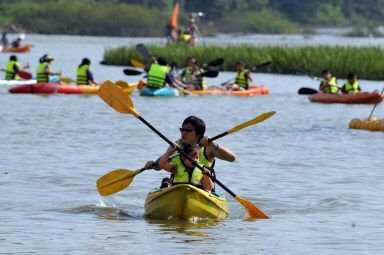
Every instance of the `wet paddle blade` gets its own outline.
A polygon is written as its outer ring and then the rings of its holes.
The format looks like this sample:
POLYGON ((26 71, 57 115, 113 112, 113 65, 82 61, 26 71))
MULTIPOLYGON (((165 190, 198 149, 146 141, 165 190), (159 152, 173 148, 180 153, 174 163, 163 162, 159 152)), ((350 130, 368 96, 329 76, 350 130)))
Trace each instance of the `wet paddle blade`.
POLYGON ((251 218, 263 218, 265 219, 270 218, 265 214, 253 204, 251 202, 244 199, 238 196, 236 196, 235 199, 242 204, 251 218))
POLYGON ((320 92, 316 90, 315 89, 303 87, 304 88, 300 88, 298 91, 298 94, 303 95, 307 95, 316 94, 320 92))
POLYGON ((124 169, 119 169, 111 172, 103 176, 97 180, 96 185, 97 183, 97 188, 100 195, 105 196, 111 195, 120 191, 126 188, 132 181, 135 175, 140 174, 140 170, 132 171, 124 169))
POLYGON ((124 93, 131 94, 133 93, 131 92, 133 92, 135 88, 138 83, 128 84, 127 82, 119 80, 115 84, 119 86, 124 92, 124 93))
POLYGON ((152 54, 149 51, 145 46, 146 45, 139 43, 141 44, 137 44, 136 46, 136 50, 143 56, 147 58, 152 58, 152 54))
POLYGON ((139 68, 143 69, 145 68, 145 64, 142 63, 132 58, 131 57, 130 61, 133 66, 139 68))
POLYGON ((209 77, 213 78, 218 76, 219 72, 217 71, 210 70, 205 72, 204 72, 200 74, 200 76, 205 77, 209 77))
POLYGON ((102 84, 97 92, 100 98, 101 98, 109 105, 117 111, 121 113, 134 115, 135 117, 139 117, 140 115, 135 111, 133 103, 129 95, 128 95, 118 86, 111 82, 111 81, 108 80, 102 84))
POLYGON ((132 69, 125 69, 123 70, 124 74, 129 75, 136 75, 143 74, 141 73, 143 72, 132 69))
POLYGON ((21 78, 26 79, 32 79, 32 74, 27 72, 22 71, 18 71, 18 73, 17 73, 21 78))
POLYGON ((213 60, 208 63, 207 65, 210 66, 214 67, 218 66, 222 66, 224 62, 224 58, 220 58, 213 60))
POLYGON ((241 124, 233 128, 228 131, 227 130, 228 134, 233 133, 251 125, 253 125, 262 122, 267 119, 274 115, 276 112, 277 111, 272 111, 270 112, 264 113, 253 119, 247 122, 241 124))

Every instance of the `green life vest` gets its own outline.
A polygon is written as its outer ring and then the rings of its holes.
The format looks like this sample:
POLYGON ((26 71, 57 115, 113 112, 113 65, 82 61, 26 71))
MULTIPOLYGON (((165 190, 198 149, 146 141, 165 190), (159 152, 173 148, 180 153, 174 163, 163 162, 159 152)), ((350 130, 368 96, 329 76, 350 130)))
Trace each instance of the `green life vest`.
POLYGON ((89 80, 87 74, 87 70, 91 71, 90 70, 90 67, 87 65, 81 65, 77 70, 77 77, 76 84, 81 85, 89 85, 89 80))
POLYGON ((247 90, 248 88, 249 83, 249 79, 244 75, 248 72, 250 71, 247 69, 242 70, 244 71, 238 72, 236 74, 236 78, 235 82, 238 86, 243 88, 247 90))
POLYGON ((45 71, 46 66, 50 67, 49 68, 49 72, 51 72, 51 66, 46 62, 42 62, 37 68, 37 83, 49 83, 50 79, 50 75, 46 74, 45 71))
MULTIPOLYGON (((339 90, 339 89, 336 85, 332 85, 332 84, 336 84, 336 78, 334 77, 333 76, 329 82, 329 86, 325 87, 323 91, 325 93, 337 94, 339 90)), ((327 83, 328 82, 324 79, 323 78, 322 85, 323 85, 327 83)))
POLYGON ((177 157, 172 159, 172 164, 177 165, 177 171, 173 178, 173 184, 189 183, 198 186, 202 186, 202 181, 203 175, 202 171, 198 168, 194 167, 192 172, 188 172, 186 167, 179 157, 177 157))
POLYGON ((351 94, 359 92, 359 85, 357 81, 352 84, 348 81, 344 84, 346 93, 351 94))
POLYGON ((184 42, 187 43, 188 43, 191 38, 191 35, 189 34, 184 34, 183 37, 184 42))
POLYGON ((148 87, 153 88, 160 88, 164 87, 167 72, 171 69, 169 67, 153 63, 150 67, 148 74, 148 87))
POLYGON ((21 67, 19 63, 15 61, 12 60, 8 62, 6 66, 6 74, 5 79, 8 80, 18 80, 20 79, 19 75, 15 73, 14 66, 15 64, 21 71, 21 67))
MULTIPOLYGON (((184 82, 188 84, 192 84, 196 86, 197 90, 206 90, 205 77, 198 78, 195 74, 191 69, 192 68, 188 67, 185 69, 184 78, 184 82)), ((200 73, 203 73, 205 69, 201 68, 200 68, 200 73)))

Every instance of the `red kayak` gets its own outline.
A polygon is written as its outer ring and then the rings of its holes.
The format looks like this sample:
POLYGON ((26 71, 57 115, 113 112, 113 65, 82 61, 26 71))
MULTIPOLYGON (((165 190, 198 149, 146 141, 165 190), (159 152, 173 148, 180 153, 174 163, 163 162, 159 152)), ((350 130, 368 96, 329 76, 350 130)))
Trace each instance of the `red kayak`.
POLYGON ((340 94, 320 93, 314 94, 310 96, 309 97, 310 101, 314 102, 327 103, 336 103, 357 104, 375 104, 377 101, 380 102, 383 100, 383 96, 379 94, 381 93, 375 92, 363 92, 365 93, 345 94, 340 94))
POLYGON ((10 94, 11 93, 23 93, 46 94, 52 94, 56 93, 67 94, 96 94, 99 87, 100 86, 78 85, 64 85, 53 83, 36 83, 38 84, 28 85, 22 85, 9 89, 10 94))

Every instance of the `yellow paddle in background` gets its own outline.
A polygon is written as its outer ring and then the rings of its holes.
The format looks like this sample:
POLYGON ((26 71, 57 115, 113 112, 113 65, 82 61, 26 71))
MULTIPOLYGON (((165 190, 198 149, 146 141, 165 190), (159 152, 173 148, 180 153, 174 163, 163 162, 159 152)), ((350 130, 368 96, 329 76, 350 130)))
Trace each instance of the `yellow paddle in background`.
POLYGON ((69 84, 75 82, 73 79, 69 78, 62 77, 62 72, 60 69, 59 74, 59 81, 64 83, 69 84))
POLYGON ((143 69, 145 68, 145 64, 142 63, 137 60, 136 60, 132 58, 131 57, 130 61, 133 66, 139 68, 143 69))
MULTIPOLYGON (((101 177, 97 182, 97 188, 101 196, 106 196, 111 195, 120 191, 126 188, 131 182, 136 175, 143 172, 146 169, 144 168, 134 171, 129 170, 125 169, 121 169, 115 170, 101 177)), ((253 119, 247 122, 241 124, 221 134, 209 139, 209 143, 210 142, 217 139, 240 130, 244 128, 261 122, 267 119, 273 115, 276 111, 272 111, 267 113, 264 113, 253 119)), ((175 154, 170 157, 170 159, 180 155, 179 154, 175 154)), ((155 162, 155 166, 159 163, 155 162)))
MULTIPOLYGON (((102 85, 98 91, 98 95, 109 105, 119 112, 125 114, 130 114, 134 116, 144 123, 148 127, 162 138, 171 146, 173 146, 173 143, 156 129, 136 112, 132 101, 130 97, 126 94, 117 86, 110 81, 106 81, 102 85)), ((205 174, 209 177, 232 196, 240 203, 243 205, 250 217, 255 218, 270 218, 265 214, 252 203, 238 196, 230 190, 213 176, 209 174, 205 174)), ((203 171, 203 167, 196 162, 187 154, 181 149, 177 148, 176 150, 195 165, 198 168, 203 171)))

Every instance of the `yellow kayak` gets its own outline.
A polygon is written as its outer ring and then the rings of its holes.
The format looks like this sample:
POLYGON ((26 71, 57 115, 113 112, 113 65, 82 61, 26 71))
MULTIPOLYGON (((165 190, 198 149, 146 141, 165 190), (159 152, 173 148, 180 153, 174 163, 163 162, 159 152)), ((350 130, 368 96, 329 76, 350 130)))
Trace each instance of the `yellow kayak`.
POLYGON ((223 195, 219 196, 214 195, 196 187, 188 184, 180 184, 170 187, 151 190, 148 195, 145 202, 145 210, 147 215, 153 218, 162 219, 166 219, 175 218, 180 219, 203 218, 223 218, 228 216, 228 211, 227 200, 223 195))

